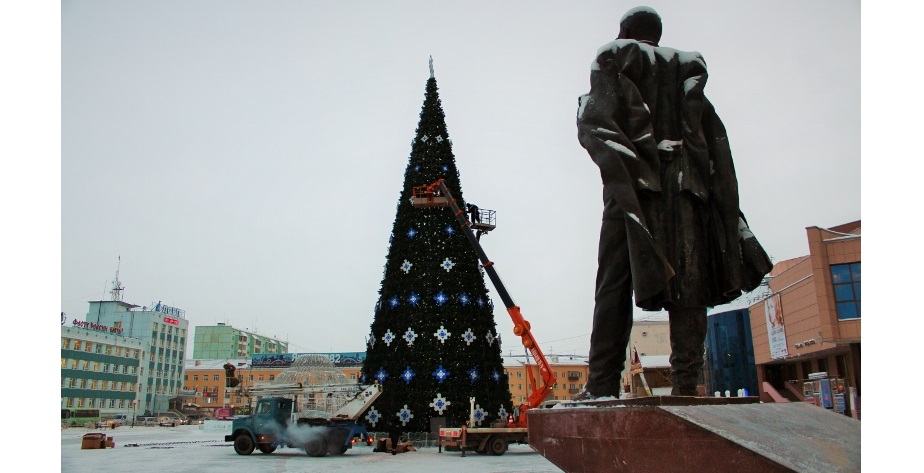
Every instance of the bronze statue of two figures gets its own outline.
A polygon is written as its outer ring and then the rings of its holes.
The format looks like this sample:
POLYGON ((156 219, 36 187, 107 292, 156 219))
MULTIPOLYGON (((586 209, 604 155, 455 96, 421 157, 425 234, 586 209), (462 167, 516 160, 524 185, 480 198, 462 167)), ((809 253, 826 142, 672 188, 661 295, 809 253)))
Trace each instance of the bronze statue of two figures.
POLYGON ((773 266, 768 256, 751 232, 739 208, 737 181, 725 127, 703 92, 708 75, 702 55, 659 46, 662 18, 650 7, 637 7, 624 14, 617 40, 600 47, 590 73, 591 91, 580 97, 577 115, 578 139, 601 171, 604 209, 600 235, 588 381, 575 400, 619 395, 633 317, 632 297, 642 310, 668 310, 670 334, 672 395, 694 396, 703 365, 706 330, 706 308, 727 303, 756 288, 773 266))

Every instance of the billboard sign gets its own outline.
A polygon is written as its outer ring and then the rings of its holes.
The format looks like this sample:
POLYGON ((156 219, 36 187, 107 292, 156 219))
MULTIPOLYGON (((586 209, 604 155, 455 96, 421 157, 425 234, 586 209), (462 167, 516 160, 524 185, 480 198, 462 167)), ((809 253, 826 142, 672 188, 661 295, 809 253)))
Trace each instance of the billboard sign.
POLYGON ((781 307, 781 295, 778 293, 771 296, 764 301, 766 322, 770 351, 770 356, 774 359, 787 357, 788 350, 785 333, 785 329, 781 307))

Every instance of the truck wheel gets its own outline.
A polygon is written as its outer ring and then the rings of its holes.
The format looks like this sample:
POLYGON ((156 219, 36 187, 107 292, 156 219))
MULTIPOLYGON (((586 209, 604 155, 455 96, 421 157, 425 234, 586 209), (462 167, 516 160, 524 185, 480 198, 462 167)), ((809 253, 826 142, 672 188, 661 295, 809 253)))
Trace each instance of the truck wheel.
POLYGON ((305 448, 307 454, 312 457, 321 457, 327 454, 326 442, 324 436, 318 436, 308 440, 305 444, 304 448, 305 448))
POLYGON ((249 455, 253 452, 255 448, 255 444, 253 440, 248 433, 242 433, 235 437, 234 444, 234 449, 237 454, 242 455, 249 455))
POLYGON ((273 453, 276 449, 277 448, 275 445, 271 444, 258 444, 257 447, 263 454, 269 454, 273 453))
POLYGON ((502 455, 506 452, 508 445, 506 438, 497 436, 489 440, 488 451, 493 455, 502 455))

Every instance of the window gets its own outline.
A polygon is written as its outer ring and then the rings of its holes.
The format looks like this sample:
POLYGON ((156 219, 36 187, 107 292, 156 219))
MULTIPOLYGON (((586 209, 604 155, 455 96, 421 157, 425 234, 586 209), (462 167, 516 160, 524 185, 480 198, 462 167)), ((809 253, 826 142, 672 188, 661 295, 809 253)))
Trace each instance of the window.
POLYGON ((67 398, 66 403, 66 407, 68 408, 72 408, 74 405, 74 398, 67 398))
POLYGON ((846 264, 834 265, 830 267, 834 291, 838 320, 861 319, 861 309, 860 305, 861 295, 861 284, 860 280, 861 266, 860 262, 846 264))
POLYGON ((79 340, 75 340, 74 343, 73 349, 79 351, 81 348, 81 343, 83 343, 79 340))
POLYGON ((72 378, 70 379, 69 380, 69 388, 73 388, 72 389, 76 388, 76 379, 72 378))
POLYGON ((71 360, 71 369, 78 369, 78 360, 71 360))
POLYGON ((98 373, 100 366, 99 362, 94 362, 93 365, 93 371, 98 373))
POLYGON ((82 365, 82 369, 86 371, 87 370, 89 369, 89 363, 87 360, 83 360, 82 365))
POLYGON ((199 380, 199 376, 197 375, 193 375, 193 381, 197 381, 199 380))
POLYGON ((85 344, 85 351, 87 352, 91 352, 93 347, 93 343, 88 341, 85 344))
POLYGON ((105 348, 105 354, 107 355, 111 355, 112 353, 112 346, 110 345, 106 345, 105 348))
POLYGON ((220 375, 216 374, 214 375, 213 376, 213 381, 217 381, 219 380, 219 376, 220 375))
POLYGON ((61 358, 61 368, 64 369, 66 368, 67 360, 66 358, 61 358))
POLYGON ((62 340, 62 349, 68 349, 70 344, 70 339, 64 338, 62 340))
POLYGON ((102 353, 102 344, 97 343, 96 346, 96 353, 102 353))
POLYGON ((115 355, 121 357, 123 348, 118 346, 116 347, 115 348, 115 355))
POLYGON ((90 389, 95 390, 96 390, 98 386, 97 385, 98 381, 96 380, 91 380, 91 382, 90 389))
POLYGON ((271 374, 269 376, 269 381, 273 381, 275 379, 275 375, 271 374))

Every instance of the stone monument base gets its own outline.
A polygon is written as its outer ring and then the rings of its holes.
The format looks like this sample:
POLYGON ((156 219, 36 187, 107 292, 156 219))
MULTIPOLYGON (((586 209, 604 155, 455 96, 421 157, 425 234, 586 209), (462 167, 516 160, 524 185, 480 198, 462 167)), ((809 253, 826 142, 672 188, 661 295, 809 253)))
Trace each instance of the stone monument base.
POLYGON ((757 397, 727 398, 672 396, 653 396, 640 398, 574 403, 565 401, 548 408, 529 410, 529 444, 551 462, 568 473, 624 472, 707 472, 766 473, 779 472, 860 471, 860 421, 805 403, 760 403, 757 397))

